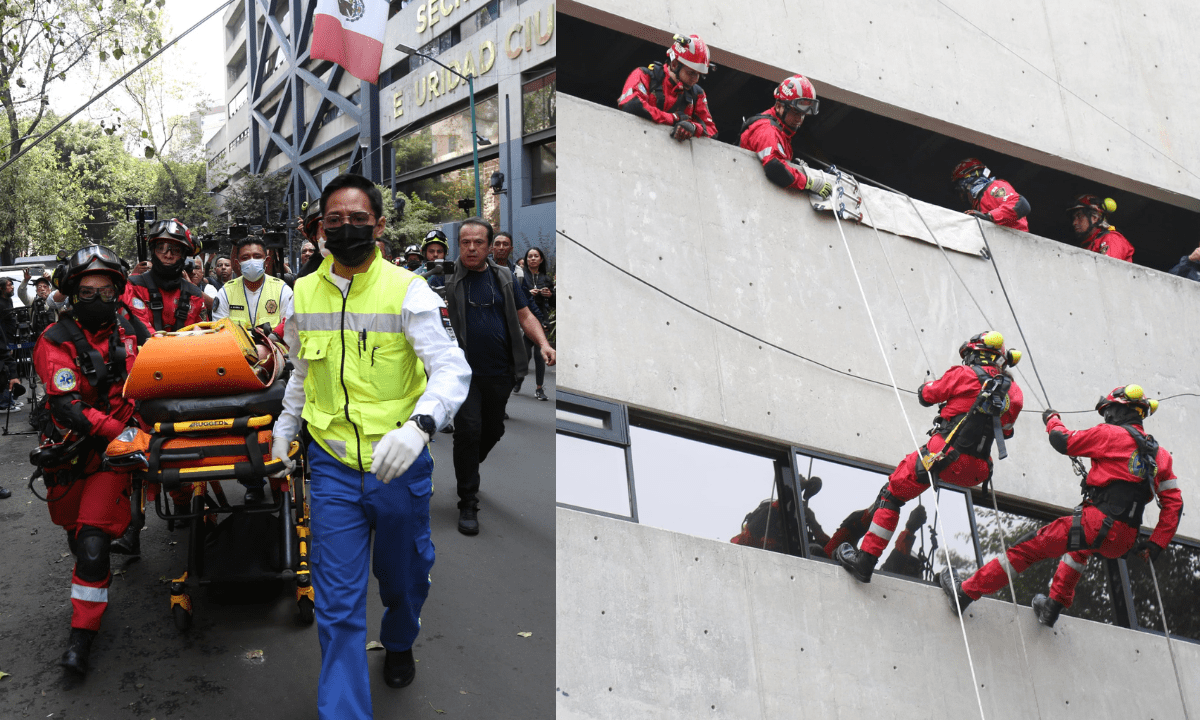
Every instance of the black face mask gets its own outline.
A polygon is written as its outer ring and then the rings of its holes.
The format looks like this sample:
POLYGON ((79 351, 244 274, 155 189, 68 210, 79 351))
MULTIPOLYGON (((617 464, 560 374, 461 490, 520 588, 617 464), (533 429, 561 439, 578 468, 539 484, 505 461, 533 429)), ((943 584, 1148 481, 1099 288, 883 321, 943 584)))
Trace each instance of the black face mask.
POLYGON ((365 262, 375 248, 373 225, 353 225, 347 224, 339 228, 325 230, 326 242, 325 246, 339 263, 348 267, 355 267, 365 262))
POLYGON ((181 283, 184 264, 184 258, 181 257, 177 262, 171 265, 166 265, 159 260, 158 255, 151 253, 151 272, 157 285, 162 289, 172 290, 178 288, 181 283))
POLYGON ((95 332, 114 323, 116 319, 116 313, 118 304, 115 298, 112 302, 105 302, 98 297, 88 301, 83 301, 76 296, 72 299, 73 305, 73 314, 81 326, 90 331, 95 332))

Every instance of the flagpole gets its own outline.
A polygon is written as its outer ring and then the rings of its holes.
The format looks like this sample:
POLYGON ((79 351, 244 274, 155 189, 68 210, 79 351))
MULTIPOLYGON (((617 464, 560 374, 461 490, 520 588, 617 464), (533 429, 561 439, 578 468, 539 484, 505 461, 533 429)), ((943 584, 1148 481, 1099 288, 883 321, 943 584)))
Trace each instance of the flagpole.
POLYGON ((472 78, 464 75, 426 53, 420 52, 413 48, 399 43, 395 48, 410 55, 419 55, 440 66, 467 82, 468 86, 471 117, 471 131, 475 194, 475 206, 478 216, 483 216, 481 187, 478 154, 478 141, 476 121, 476 107, 474 95, 472 78))

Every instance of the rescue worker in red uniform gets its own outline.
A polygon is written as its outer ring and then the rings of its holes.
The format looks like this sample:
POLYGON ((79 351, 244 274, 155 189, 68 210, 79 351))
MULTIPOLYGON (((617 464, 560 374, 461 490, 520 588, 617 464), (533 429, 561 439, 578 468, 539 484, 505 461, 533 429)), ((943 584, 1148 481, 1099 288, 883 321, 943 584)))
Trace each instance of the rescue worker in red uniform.
POLYGON ((1095 195, 1085 194, 1077 197, 1074 205, 1067 209, 1075 236, 1084 249, 1109 256, 1123 261, 1131 262, 1135 250, 1126 238, 1107 222, 1107 214, 1116 211, 1116 202, 1110 198, 1102 199, 1095 195))
POLYGON ((1035 562, 1051 558, 1061 558, 1051 584, 1049 597, 1038 593, 1031 602, 1037 618, 1042 625, 1053 626, 1062 610, 1071 606, 1076 586, 1090 557, 1096 553, 1114 560, 1132 550, 1148 562, 1153 562, 1174 537, 1184 504, 1169 452, 1143 430, 1143 420, 1157 410, 1157 401, 1146 398, 1144 390, 1136 384, 1116 388, 1098 401, 1096 408, 1106 422, 1086 430, 1073 431, 1066 428, 1057 412, 1049 408, 1043 415, 1052 448, 1066 456, 1091 458, 1091 467, 1082 483, 1083 501, 1072 515, 1064 516, 1041 528, 1032 538, 1013 545, 1003 557, 992 560, 966 580, 957 583, 947 570, 938 577, 953 606, 955 593, 960 607, 1009 585, 1008 574, 1018 575, 1035 562), (1144 507, 1155 497, 1160 506, 1158 523, 1149 538, 1138 539, 1144 507))
MULTIPOLYGON (((134 317, 152 333, 159 331, 176 331, 205 319, 206 306, 204 292, 188 280, 184 273, 185 258, 196 256, 200 249, 193 239, 189 229, 175 218, 155 223, 146 234, 151 252, 150 271, 129 277, 122 300, 134 317)), ((193 488, 190 483, 183 483, 180 487, 170 492, 177 513, 189 514, 193 488)), ((138 555, 140 527, 134 527, 117 542, 116 552, 138 555)), ((157 497, 158 485, 148 487, 148 499, 153 501, 157 497)), ((190 520, 175 521, 176 528, 188 527, 190 520)))
POLYGON ((177 331, 188 325, 202 321, 205 308, 204 292, 188 280, 183 274, 185 258, 196 256, 199 248, 187 227, 175 219, 156 222, 147 234, 151 255, 149 271, 130 277, 122 300, 136 318, 151 331, 177 331))
POLYGON ((131 520, 131 473, 102 467, 104 447, 128 426, 142 426, 133 402, 122 397, 123 382, 135 359, 138 349, 133 327, 116 313, 127 281, 119 257, 109 249, 95 244, 79 251, 69 259, 58 289, 71 300, 71 308, 37 340, 33 355, 34 366, 44 386, 51 420, 42 430, 43 445, 30 457, 40 466, 46 481, 48 507, 52 521, 67 531, 69 545, 76 558, 71 586, 72 620, 68 647, 59 664, 80 675, 87 672, 89 649, 107 605, 111 578, 109 540, 121 537, 131 520))
POLYGON ((706 44, 696 35, 684 37, 677 34, 667 52, 669 64, 652 63, 646 67, 636 68, 628 77, 618 101, 618 107, 622 110, 658 123, 673 126, 671 136, 679 142, 694 137, 716 138, 717 131, 709 110, 706 95, 697 82, 709 71, 709 53, 706 44))
POLYGON ((968 488, 987 482, 992 474, 991 446, 995 440, 1000 444, 1000 457, 1005 457, 1002 439, 1012 437, 1016 420, 1023 405, 1023 393, 1005 370, 1020 360, 1020 351, 1006 349, 1000 332, 986 331, 963 343, 959 350, 963 365, 951 368, 941 378, 924 383, 918 390, 918 400, 924 406, 941 405, 930 439, 920 452, 910 453, 893 472, 877 498, 869 527, 858 551, 847 541, 836 547, 833 557, 861 582, 869 582, 876 564, 896 529, 902 505, 930 487, 934 480, 968 488))
POLYGON ((780 187, 815 192, 825 199, 832 193, 832 180, 830 176, 801 162, 794 164, 791 140, 808 115, 817 115, 819 108, 815 88, 809 80, 798 74, 784 80, 774 92, 774 107, 744 120, 740 138, 740 146, 756 153, 763 166, 767 179, 780 187))
POLYGON ((1012 185, 1002 179, 992 179, 990 171, 978 158, 966 158, 955 167, 951 178, 959 197, 969 208, 965 213, 1005 226, 1028 232, 1027 217, 1031 209, 1029 202, 1015 191, 1012 185))

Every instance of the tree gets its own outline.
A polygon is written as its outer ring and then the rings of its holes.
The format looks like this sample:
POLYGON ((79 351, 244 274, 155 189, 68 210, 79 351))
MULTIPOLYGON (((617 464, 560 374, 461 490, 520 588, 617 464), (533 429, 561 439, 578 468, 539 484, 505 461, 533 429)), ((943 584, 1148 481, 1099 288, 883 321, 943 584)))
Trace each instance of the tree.
POLYGON ((389 204, 392 192, 387 188, 377 185, 384 199, 385 212, 388 216, 388 223, 383 237, 394 247, 397 252, 402 252, 405 246, 412 244, 420 245, 427 233, 435 227, 434 219, 438 216, 438 210, 435 206, 419 197, 415 192, 408 196, 398 192, 396 197, 405 199, 404 218, 397 221, 391 211, 394 206, 389 204))
POLYGON ((286 201, 290 178, 286 172, 247 174, 239 178, 227 189, 221 192, 224 197, 223 213, 228 215, 232 222, 243 217, 248 224, 265 225, 288 221, 286 213, 288 209, 286 201))

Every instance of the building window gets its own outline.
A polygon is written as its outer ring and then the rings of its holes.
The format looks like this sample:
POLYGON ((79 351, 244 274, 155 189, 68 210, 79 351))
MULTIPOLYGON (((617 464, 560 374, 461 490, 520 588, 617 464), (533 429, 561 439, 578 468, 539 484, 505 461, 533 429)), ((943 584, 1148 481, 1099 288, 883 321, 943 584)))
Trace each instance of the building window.
POLYGON ((246 103, 248 98, 248 86, 243 86, 234 96, 230 102, 228 108, 228 114, 231 119, 246 103))
MULTIPOLYGON (((991 507, 975 506, 976 525, 984 564, 1004 553, 1001 541, 1009 548, 1042 528, 1049 521, 1001 509, 998 516, 991 507)), ((1109 570, 1104 557, 1097 555, 1090 559, 1076 588, 1074 601, 1070 608, 1063 610, 1063 614, 1114 625, 1115 613, 1109 590, 1109 570)), ((1049 594, 1050 584, 1059 563, 1057 557, 1037 562, 1013 579, 1018 604, 1029 606, 1035 594, 1049 594)), ((991 596, 1011 603, 1012 596, 1006 587, 991 596)))
POLYGON ((624 407, 615 404, 560 392, 556 404, 556 502, 575 508, 585 509, 616 517, 636 519, 630 489, 628 423, 624 407))
MULTIPOLYGON (((1200 548, 1190 544, 1173 543, 1166 547, 1155 564, 1153 577, 1149 567, 1141 558, 1132 556, 1125 561, 1130 584, 1136 621, 1139 627, 1162 633, 1162 614, 1159 608, 1158 595, 1160 591, 1169 631, 1173 638, 1178 636, 1200 641, 1200 614, 1196 613, 1195 598, 1200 597, 1200 548), (1154 583, 1155 576, 1158 583, 1157 593, 1154 583)), ((1092 559, 1089 568, 1098 561, 1092 559)), ((1081 591, 1077 589, 1077 600, 1081 591)))
POLYGON ((408 56, 385 70, 381 72, 378 87, 385 88, 397 80, 407 75, 410 71, 410 61, 412 56, 408 56))
POLYGON ((459 37, 468 37, 496 20, 500 14, 499 0, 492 0, 459 24, 459 37))
MULTIPOLYGON (((459 43, 460 37, 459 27, 455 26, 419 48, 417 48, 418 52, 428 56, 435 57, 451 48, 459 43)), ((410 57, 410 68, 414 70, 419 67, 431 61, 427 58, 420 54, 415 54, 410 57)))
MULTIPOLYGON (((471 154, 472 150, 471 133, 471 112, 469 107, 401 137, 392 142, 397 175, 404 175, 434 164, 471 154)), ((483 141, 480 146, 497 146, 499 129, 498 116, 499 105, 497 95, 476 102, 476 132, 483 141)))
POLYGON ((556 123, 556 72, 552 72, 525 83, 522 87, 522 134, 527 135, 554 127, 556 123))
POLYGON ((228 146, 230 150, 234 149, 245 141, 249 136, 250 129, 246 128, 233 139, 228 146))
POLYGON ((531 199, 534 203, 547 201, 555 198, 556 186, 556 141, 552 139, 548 141, 528 147, 531 170, 531 199))
POLYGON ((481 182, 483 186, 481 194, 484 205, 481 211, 473 207, 469 210, 459 206, 460 201, 469 201, 473 206, 475 195, 474 168, 471 162, 454 169, 402 183, 397 183, 397 191, 408 195, 413 193, 433 207, 426 220, 436 223, 459 221, 473 215, 479 215, 491 222, 494 227, 499 227, 499 196, 494 195, 486 185, 492 173, 500 170, 500 162, 496 156, 488 160, 481 160, 479 164, 481 182))
POLYGON ((239 51, 236 57, 227 67, 227 84, 234 84, 245 70, 247 63, 245 51, 239 51))
POLYGON ((413 2, 413 0, 392 0, 389 4, 389 19, 413 2))

